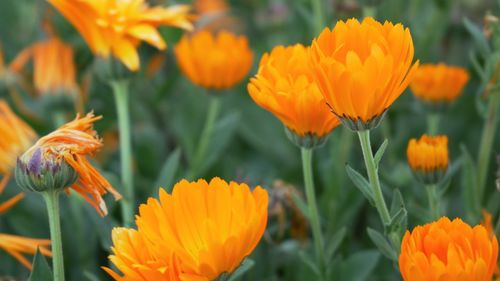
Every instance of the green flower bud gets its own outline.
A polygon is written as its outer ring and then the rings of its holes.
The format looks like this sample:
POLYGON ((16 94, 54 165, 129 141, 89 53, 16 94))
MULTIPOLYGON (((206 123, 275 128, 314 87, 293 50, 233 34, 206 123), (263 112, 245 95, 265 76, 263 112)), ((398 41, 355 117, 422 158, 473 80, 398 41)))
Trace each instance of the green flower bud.
POLYGON ((31 153, 27 152, 17 159, 17 165, 15 171, 15 175, 16 181, 19 187, 26 191, 43 192, 51 190, 61 190, 72 185, 77 180, 78 176, 77 172, 67 163, 63 159, 59 159, 51 154, 43 155, 42 150, 38 148, 31 153))

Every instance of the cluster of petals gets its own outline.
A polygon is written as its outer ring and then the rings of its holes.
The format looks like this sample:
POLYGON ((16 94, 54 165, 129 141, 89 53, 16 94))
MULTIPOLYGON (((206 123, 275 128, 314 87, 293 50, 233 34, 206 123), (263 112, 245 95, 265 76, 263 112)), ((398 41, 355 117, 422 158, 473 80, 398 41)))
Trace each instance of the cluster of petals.
POLYGON ((208 31, 200 31, 193 34, 185 35, 175 47, 175 53, 179 67, 186 76, 195 84, 204 88, 215 90, 222 90, 231 88, 241 81, 248 73, 252 65, 253 57, 253 53, 245 36, 238 36, 226 31, 221 31, 214 34, 208 31))
POLYGON ((233 272, 254 249, 263 235, 267 222, 268 193, 260 187, 255 187, 252 192, 245 183, 226 182, 219 178, 213 178, 208 184, 204 179, 193 182, 182 180, 174 186, 172 194, 168 194, 164 189, 160 189, 159 199, 150 198, 147 203, 140 206, 139 214, 136 219, 137 229, 115 228, 112 233, 113 241, 113 254, 110 259, 122 275, 107 268, 103 268, 116 280, 171 281, 213 281, 222 274, 233 272))
POLYGON ((447 170, 449 158, 448 153, 448 137, 444 135, 436 136, 430 136, 423 134, 420 139, 411 139, 408 144, 407 153, 408 162, 411 169, 415 171, 428 172, 439 170, 447 170))
POLYGON ((437 103, 438 102, 452 102, 459 96, 469 79, 469 73, 463 68, 440 63, 438 64, 425 64, 421 65, 416 73, 414 78, 410 85, 410 88, 416 97, 424 101, 437 103))
POLYGON ((298 44, 293 46, 277 46, 269 53, 264 54, 260 62, 258 72, 248 85, 248 91, 255 103, 274 114, 284 125, 296 134, 300 136, 311 134, 318 137, 322 137, 328 134, 340 123, 337 117, 331 113, 321 94, 313 76, 308 48, 298 44))
POLYGON ((444 217, 435 222, 414 228, 412 232, 407 232, 402 241, 399 263, 400 270, 404 281, 441 281, 445 280, 454 281, 491 281, 495 270, 498 256, 498 243, 496 237, 490 235, 482 225, 472 227, 457 218, 452 221, 444 217))

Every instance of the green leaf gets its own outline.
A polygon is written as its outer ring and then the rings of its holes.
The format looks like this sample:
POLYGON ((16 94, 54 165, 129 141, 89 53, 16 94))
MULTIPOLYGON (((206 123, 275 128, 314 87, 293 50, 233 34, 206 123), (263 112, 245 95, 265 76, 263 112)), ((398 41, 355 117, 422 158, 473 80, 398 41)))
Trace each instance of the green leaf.
POLYGON ((356 187, 360 190, 367 199, 372 206, 375 206, 375 204, 372 191, 371 192, 371 187, 368 181, 358 172, 352 168, 347 164, 346 165, 346 170, 347 174, 356 187))
POLYGON ((472 37, 481 55, 485 58, 491 53, 491 50, 489 45, 486 39, 483 34, 482 30, 476 25, 468 19, 464 17, 463 22, 463 23, 465 27, 472 37))
POLYGON ((385 139, 384 141, 379 148, 376 153, 374 157, 375 164, 378 170, 379 164, 383 156, 388 145, 388 139, 385 139))
POLYGON ((347 228, 343 227, 331 238, 327 246, 326 251, 326 259, 328 263, 332 258, 344 239, 346 235, 346 229, 347 228))
POLYGON ((375 250, 369 250, 365 251, 361 251, 354 254, 345 260, 341 266, 341 270, 340 274, 341 276, 340 280, 358 281, 362 281, 366 280, 370 277, 373 270, 375 269, 380 257, 380 253, 375 250))
POLYGON ((461 144, 460 148, 462 152, 463 164, 462 182, 464 193, 465 206, 466 212, 469 217, 475 218, 480 215, 480 205, 479 200, 476 189, 477 185, 477 171, 476 164, 473 159, 471 155, 467 149, 465 145, 461 144))
POLYGON ((392 218, 391 217, 391 222, 389 227, 394 231, 396 230, 393 226, 398 226, 398 230, 406 230, 407 228, 407 212, 403 197, 399 189, 394 189, 391 206, 391 211, 390 211, 392 218))
POLYGON ((229 281, 234 281, 243 276, 245 272, 246 272, 252 268, 255 264, 255 263, 252 259, 246 258, 242 263, 230 276, 228 280, 229 281))
POLYGON ((391 260, 395 261, 399 258, 397 258, 397 254, 396 252, 387 240, 382 234, 375 230, 367 227, 367 231, 370 238, 382 254, 391 260))
POLYGON ((89 271, 84 271, 84 273, 83 274, 87 281, 100 281, 98 277, 93 273, 89 271))
POLYGON ((402 208, 398 210, 394 216, 391 219, 388 226, 389 230, 390 233, 406 229, 407 221, 407 211, 403 206, 402 208))
POLYGON ((299 254, 300 259, 302 260, 304 264, 312 270, 314 274, 318 275, 319 277, 320 273, 315 260, 311 257, 305 252, 304 251, 300 251, 299 254))
POLYGON ((42 281, 53 280, 53 275, 47 261, 44 256, 40 253, 38 249, 37 249, 33 262, 33 269, 29 277, 28 281, 42 281))
POLYGON ((180 161, 181 151, 179 147, 171 153, 165 161, 158 176, 152 189, 155 194, 158 192, 158 187, 163 187, 169 192, 171 191, 175 178, 176 173, 177 173, 180 161))

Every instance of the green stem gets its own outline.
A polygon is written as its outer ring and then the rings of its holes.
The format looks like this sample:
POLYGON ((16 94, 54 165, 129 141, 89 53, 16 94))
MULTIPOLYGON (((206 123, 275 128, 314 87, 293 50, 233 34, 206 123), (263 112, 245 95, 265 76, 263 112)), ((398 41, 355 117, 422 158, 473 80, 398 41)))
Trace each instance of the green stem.
POLYGON ((204 128, 194 155, 193 162, 188 178, 193 180, 199 173, 207 151, 214 128, 216 120, 220 110, 220 98, 216 96, 209 96, 210 100, 209 106, 205 123, 204 128))
POLYGON ((42 193, 46 204, 48 215, 50 229, 51 239, 52 259, 53 265, 54 281, 64 281, 64 263, 62 245, 61 229, 60 222, 59 199, 59 191, 51 190, 42 193))
POLYGON ((384 226, 385 227, 389 225, 391 218, 386 204, 383 195, 381 187, 379 180, 377 169, 371 148, 370 139, 370 130, 365 130, 363 131, 357 131, 361 146, 370 184, 371 185, 375 204, 381 219, 384 226))
POLYGON ((118 117, 120 147, 121 169, 121 175, 123 187, 123 199, 121 200, 122 212, 122 217, 124 226, 129 227, 133 225, 134 217, 134 209, 133 205, 135 201, 133 186, 132 150, 130 128, 128 84, 128 80, 114 80, 109 83, 113 89, 118 117))
POLYGON ((427 130, 428 134, 432 136, 437 134, 439 130, 439 124, 440 118, 439 113, 433 113, 429 112, 427 115, 427 130))
POLYGON ((322 0, 311 0, 311 4, 313 12, 314 22, 314 31, 315 35, 313 36, 318 36, 321 32, 325 26, 324 21, 325 23, 324 16, 324 9, 322 6, 322 0))
POLYGON ((479 148, 478 159, 478 185, 479 187, 478 192, 479 204, 480 206, 484 196, 485 191, 485 187, 487 179, 487 174, 492 153, 491 152, 495 136, 498 120, 497 115, 500 105, 500 92, 491 92, 487 112, 486 118, 482 134, 479 148))
POLYGON ((317 259, 319 263, 319 270, 320 272, 319 281, 326 280, 326 266, 324 248, 324 244, 321 229, 319 216, 316 198, 315 193, 312 169, 312 154, 313 150, 306 148, 301 148, 302 163, 305 186, 306 195, 308 206, 309 218, 310 220, 315 247, 317 259))
POLYGON ((429 184, 425 186, 429 205, 430 213, 430 217, 432 221, 436 220, 440 217, 439 202, 439 198, 438 198, 436 190, 437 186, 434 184, 429 184))

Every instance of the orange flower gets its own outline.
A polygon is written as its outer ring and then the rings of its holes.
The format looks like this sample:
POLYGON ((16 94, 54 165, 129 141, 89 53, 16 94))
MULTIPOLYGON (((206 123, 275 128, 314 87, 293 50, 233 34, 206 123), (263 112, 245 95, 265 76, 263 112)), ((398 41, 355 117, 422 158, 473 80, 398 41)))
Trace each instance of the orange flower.
POLYGON ((430 64, 424 64, 419 67, 418 71, 416 71, 414 78, 410 85, 410 87, 415 96, 420 99, 429 102, 451 102, 458 97, 469 79, 469 74, 464 68, 451 66, 441 63, 436 65, 430 64))
POLYGON ((407 151, 407 156, 409 164, 412 170, 425 172, 429 172, 437 170, 446 170, 448 166, 448 137, 443 135, 439 136, 428 136, 424 134, 419 140, 415 139, 411 139, 408 144, 407 151))
POLYGON ((87 159, 87 155, 92 155, 103 145, 101 140, 93 129, 93 123, 101 118, 101 116, 95 117, 93 113, 89 113, 84 117, 80 119, 79 115, 72 121, 62 126, 53 132, 41 138, 28 150, 22 155, 20 163, 24 163, 24 168, 33 173, 39 172, 44 166, 44 161, 50 161, 55 158, 58 166, 63 160, 72 167, 78 176, 77 181, 70 187, 82 196, 98 211, 100 215, 107 215, 106 205, 101 196, 108 192, 112 193, 117 201, 122 197, 111 185, 91 164, 87 159))
POLYGON ((298 43, 297 45, 288 47, 278 46, 273 49, 270 54, 265 53, 261 59, 257 75, 251 79, 248 85, 248 91, 253 100, 260 106, 274 114, 284 125, 296 134, 300 136, 311 135, 321 138, 329 134, 334 128, 340 124, 339 120, 328 109, 313 77, 309 62, 308 49, 298 43))
POLYGON ((200 14, 215 13, 219 13, 227 11, 229 7, 225 0, 195 0, 194 5, 194 7, 197 13, 200 14))
POLYGON ((47 0, 71 22, 80 33, 94 54, 106 58, 112 55, 125 64, 128 69, 135 71, 139 69, 139 56, 136 48, 142 40, 161 50, 166 49, 166 43, 156 29, 159 26, 168 25, 186 29, 192 29, 188 13, 190 7, 186 5, 177 5, 166 8, 158 6, 150 7, 142 0, 47 0))
POLYGON ((0 139, 0 174, 9 174, 15 167, 17 157, 21 155, 25 151, 35 142, 37 135, 30 126, 14 114, 6 102, 2 99, 0 99, 0 133, 2 137, 0 139))
POLYGON ((237 36, 229 32, 221 31, 216 36, 207 31, 201 31, 189 36, 184 36, 175 48, 175 53, 179 66, 185 75, 195 84, 204 88, 220 90, 231 88, 245 77, 249 71, 252 65, 253 54, 248 44, 248 39, 244 36, 237 36))
POLYGON ((383 25, 372 18, 367 17, 361 23, 355 19, 350 19, 345 22, 339 20, 332 31, 327 28, 313 41, 311 51, 314 64, 314 74, 321 92, 335 115, 341 118, 343 122, 353 122, 352 129, 361 130, 375 127, 384 113, 402 93, 411 81, 418 66, 418 62, 412 66, 414 51, 413 44, 409 29, 400 24, 395 25, 386 21, 383 25))
POLYGON ((411 233, 407 232, 402 241, 401 252, 399 259, 399 267, 404 281, 423 281, 453 280, 468 281, 490 281, 496 266, 498 254, 498 243, 496 237, 491 237, 483 226, 479 225, 472 227, 458 219, 451 221, 444 217, 437 221, 423 226, 417 226, 411 233))
POLYGON ((20 52, 10 66, 11 71, 18 73, 28 62, 32 57, 34 70, 33 81, 36 90, 38 94, 55 94, 64 93, 75 96, 78 91, 78 86, 75 79, 75 66, 73 56, 73 50, 71 46, 65 43, 56 37, 44 41, 38 42, 26 48, 20 52))
POLYGON ((141 280, 145 281, 188 280, 207 281, 214 280, 222 274, 231 274, 253 250, 263 235, 267 221, 268 196, 266 191, 257 186, 252 193, 246 184, 228 183, 218 178, 214 178, 208 183, 204 180, 193 182, 182 180, 174 186, 172 194, 168 194, 164 189, 160 189, 159 200, 150 198, 147 203, 140 206, 140 212, 136 220, 138 230, 115 228, 113 232, 113 254, 110 259, 121 272, 123 277, 108 268, 103 268, 116 280, 141 280))

